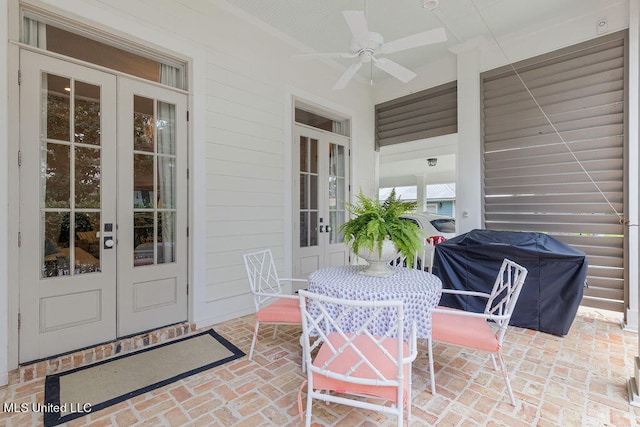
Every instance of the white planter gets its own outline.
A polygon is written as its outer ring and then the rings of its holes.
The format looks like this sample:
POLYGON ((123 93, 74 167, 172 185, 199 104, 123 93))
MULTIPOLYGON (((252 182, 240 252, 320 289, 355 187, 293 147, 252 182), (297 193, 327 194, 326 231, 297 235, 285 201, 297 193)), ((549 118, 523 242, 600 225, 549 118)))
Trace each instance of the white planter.
POLYGON ((367 248, 360 248, 358 255, 359 258, 363 258, 368 262, 369 266, 362 271, 361 274, 372 276, 385 277, 389 276, 395 272, 389 265, 390 262, 397 257, 399 252, 394 243, 390 240, 384 240, 382 247, 382 252, 379 254, 377 245, 374 245, 373 251, 371 251, 367 248))

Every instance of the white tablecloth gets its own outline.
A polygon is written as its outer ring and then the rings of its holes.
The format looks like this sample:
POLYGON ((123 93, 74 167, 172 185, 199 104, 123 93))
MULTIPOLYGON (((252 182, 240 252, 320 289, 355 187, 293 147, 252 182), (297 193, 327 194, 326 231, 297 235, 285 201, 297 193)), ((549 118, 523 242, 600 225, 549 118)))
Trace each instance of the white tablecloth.
MULTIPOLYGON (((418 338, 429 338, 431 334, 431 309, 437 305, 440 299, 442 288, 441 281, 437 276, 420 270, 401 267, 395 267, 393 275, 386 277, 375 277, 359 274, 366 267, 361 265, 351 266, 330 267, 318 270, 310 274, 308 290, 315 293, 343 299, 360 300, 400 300, 404 301, 405 331, 415 320, 418 338)), ((379 325, 378 327, 385 328, 390 325, 379 325)), ((357 318, 352 320, 357 323, 357 318)))

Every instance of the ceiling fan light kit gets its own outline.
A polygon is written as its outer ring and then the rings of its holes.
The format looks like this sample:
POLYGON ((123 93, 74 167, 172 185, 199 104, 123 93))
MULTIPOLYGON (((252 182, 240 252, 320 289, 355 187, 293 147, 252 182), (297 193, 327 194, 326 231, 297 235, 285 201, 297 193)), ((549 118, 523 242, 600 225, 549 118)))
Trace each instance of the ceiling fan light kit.
POLYGON ((439 5, 439 0, 423 0, 422 2, 422 6, 423 8, 428 10, 432 10, 436 9, 439 5))
MULTIPOLYGON (((317 53, 297 55, 295 59, 342 58, 357 58, 357 62, 352 63, 338 80, 332 89, 337 90, 343 89, 355 75, 364 63, 369 63, 404 83, 408 82, 416 76, 414 72, 392 60, 379 56, 446 41, 447 37, 444 28, 438 28, 409 36, 385 43, 382 35, 378 33, 369 31, 365 13, 361 11, 343 11, 343 15, 353 37, 349 52, 341 53, 317 53)), ((423 5, 428 2, 424 0, 423 5)))

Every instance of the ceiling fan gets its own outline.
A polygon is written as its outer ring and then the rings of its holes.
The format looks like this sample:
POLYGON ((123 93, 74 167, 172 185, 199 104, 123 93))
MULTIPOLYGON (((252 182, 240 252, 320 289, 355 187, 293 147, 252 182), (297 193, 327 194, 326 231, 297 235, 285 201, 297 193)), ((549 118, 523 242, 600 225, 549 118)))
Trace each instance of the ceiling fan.
POLYGON ((406 50, 413 48, 446 41, 447 37, 443 27, 416 34, 385 43, 381 34, 369 31, 364 11, 343 11, 344 18, 351 31, 353 38, 349 52, 341 53, 315 53, 296 55, 294 59, 343 58, 357 58, 357 62, 353 63, 338 80, 332 89, 337 90, 343 89, 365 63, 369 63, 405 83, 414 78, 416 73, 389 59, 377 56, 381 54, 389 54, 406 50))

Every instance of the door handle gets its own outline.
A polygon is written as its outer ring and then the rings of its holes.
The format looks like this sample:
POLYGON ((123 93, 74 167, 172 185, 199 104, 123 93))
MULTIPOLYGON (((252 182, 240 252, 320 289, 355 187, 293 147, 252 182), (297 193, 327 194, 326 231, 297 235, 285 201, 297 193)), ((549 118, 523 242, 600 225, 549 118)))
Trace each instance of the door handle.
POLYGON ((115 243, 112 237, 104 237, 104 249, 110 249, 114 247, 115 243))

